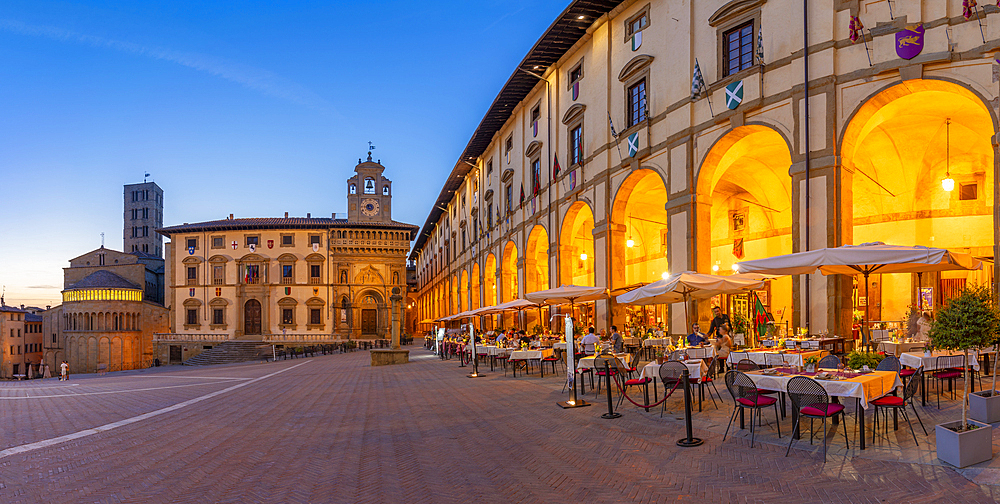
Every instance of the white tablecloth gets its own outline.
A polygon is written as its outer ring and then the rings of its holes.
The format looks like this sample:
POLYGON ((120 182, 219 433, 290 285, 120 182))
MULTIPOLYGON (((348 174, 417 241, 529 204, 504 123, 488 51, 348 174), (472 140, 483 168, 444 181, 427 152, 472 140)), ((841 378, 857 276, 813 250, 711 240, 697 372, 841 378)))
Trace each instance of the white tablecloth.
POLYGON ((643 341, 642 345, 644 347, 661 346, 665 346, 666 338, 651 338, 643 341))
POLYGON ((553 349, 541 349, 539 350, 520 350, 511 352, 509 358, 511 360, 528 360, 526 359, 538 360, 553 356, 553 349))
MULTIPOLYGON (((902 365, 913 368, 917 368, 922 365, 925 371, 937 370, 937 357, 941 356, 956 355, 962 355, 961 352, 953 352, 933 351, 930 357, 924 357, 924 352, 905 352, 901 354, 899 358, 902 365)), ((977 352, 969 350, 969 359, 973 369, 978 371, 980 367, 977 352)))
MULTIPOLYGON (((702 362, 699 360, 692 360, 683 362, 689 370, 689 378, 691 382, 698 381, 701 377, 701 366, 702 362)), ((659 379, 659 368, 662 366, 653 361, 642 368, 640 378, 651 378, 655 380, 659 379)))
MULTIPOLYGON (((902 384, 897 373, 890 371, 876 371, 871 374, 890 374, 894 375, 892 386, 884 386, 884 382, 889 380, 876 380, 869 382, 847 380, 843 381, 823 380, 816 380, 827 392, 831 396, 856 398, 861 400, 862 407, 866 409, 869 407, 869 399, 874 399, 890 393, 902 384), (866 395, 865 391, 866 386, 868 390, 866 395)), ((758 388, 768 390, 783 392, 787 390, 787 384, 793 375, 777 376, 768 376, 753 372, 747 374, 758 388)))
POLYGON ((896 343, 889 341, 884 341, 879 343, 878 350, 898 357, 903 353, 909 352, 914 348, 920 347, 921 348, 930 343, 926 342, 904 342, 896 343))
MULTIPOLYGON (((583 358, 578 361, 577 366, 578 369, 590 369, 594 368, 595 356, 589 356, 583 358)), ((628 359, 630 358, 630 355, 626 353, 622 353, 614 355, 621 360, 623 365, 629 365, 628 359)))
POLYGON ((821 350, 809 351, 801 353, 788 353, 780 354, 776 350, 770 351, 731 352, 727 360, 731 364, 736 364, 741 360, 746 358, 761 366, 768 365, 777 365, 773 363, 768 364, 766 354, 772 355, 771 360, 776 355, 780 355, 780 359, 786 364, 790 366, 804 366, 804 357, 815 356, 813 355, 822 357, 822 354, 827 352, 821 350))
POLYGON ((686 353, 690 359, 705 359, 710 358, 715 356, 715 351, 714 346, 709 345, 711 346, 699 347, 679 348, 678 350, 686 353))

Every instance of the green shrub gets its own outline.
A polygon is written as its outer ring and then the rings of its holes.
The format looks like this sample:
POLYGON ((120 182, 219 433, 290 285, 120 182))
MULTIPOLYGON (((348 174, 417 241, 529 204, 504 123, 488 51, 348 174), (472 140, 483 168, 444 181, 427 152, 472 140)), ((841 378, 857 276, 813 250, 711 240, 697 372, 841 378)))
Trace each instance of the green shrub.
POLYGON ((847 355, 847 367, 851 369, 860 369, 866 365, 871 369, 875 369, 885 356, 884 353, 864 352, 856 350, 847 355))

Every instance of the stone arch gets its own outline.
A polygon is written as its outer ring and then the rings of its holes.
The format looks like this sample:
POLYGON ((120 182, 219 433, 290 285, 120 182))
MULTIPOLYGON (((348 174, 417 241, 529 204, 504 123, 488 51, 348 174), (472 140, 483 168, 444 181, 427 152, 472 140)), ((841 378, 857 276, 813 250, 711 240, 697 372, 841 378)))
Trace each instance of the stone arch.
POLYGON ((591 206, 584 201, 575 201, 566 212, 561 226, 559 247, 560 259, 560 283, 564 285, 579 285, 596 286, 595 265, 596 260, 593 234, 594 226, 594 216, 591 206))
POLYGON ((500 268, 501 292, 501 297, 503 303, 517 298, 519 294, 517 264, 517 247, 513 241, 508 241, 504 247, 500 268))
POLYGON ((472 265, 471 283, 470 287, 471 301, 470 309, 477 309, 482 307, 481 288, 481 273, 478 261, 472 265))
POLYGON ((458 295, 458 312, 468 311, 470 305, 469 290, 469 275, 467 270, 463 268, 461 272, 461 276, 459 284, 458 295))
POLYGON ((536 224, 531 230, 526 241, 524 257, 524 289, 525 293, 545 290, 549 288, 548 260, 549 254, 549 238, 546 229, 540 224, 536 224))
POLYGON ((642 168, 634 171, 621 183, 616 192, 612 209, 611 243, 612 253, 610 268, 612 275, 612 288, 616 289, 659 280, 668 270, 666 251, 667 216, 666 212, 667 190, 661 173, 656 169, 642 168))
POLYGON ((498 304, 497 297, 497 284, 496 279, 497 267, 496 258, 493 253, 489 253, 486 259, 484 269, 484 306, 494 306, 498 304))

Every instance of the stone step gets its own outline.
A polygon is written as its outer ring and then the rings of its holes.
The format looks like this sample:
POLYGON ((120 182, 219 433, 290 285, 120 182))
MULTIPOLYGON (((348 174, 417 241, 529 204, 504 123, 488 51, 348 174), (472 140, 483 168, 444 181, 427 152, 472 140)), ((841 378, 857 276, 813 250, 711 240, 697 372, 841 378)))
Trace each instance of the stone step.
POLYGON ((211 349, 205 351, 183 362, 184 365, 193 365, 191 366, 235 363, 253 361, 262 359, 262 355, 266 353, 270 356, 270 346, 257 342, 231 341, 226 341, 215 346, 211 349))

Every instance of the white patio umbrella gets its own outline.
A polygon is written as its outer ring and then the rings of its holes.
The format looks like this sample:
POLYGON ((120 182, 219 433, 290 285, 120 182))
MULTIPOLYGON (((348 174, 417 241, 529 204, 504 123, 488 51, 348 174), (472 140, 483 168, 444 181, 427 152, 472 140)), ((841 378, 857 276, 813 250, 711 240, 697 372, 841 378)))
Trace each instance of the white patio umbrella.
POLYGON ((671 275, 667 278, 635 289, 616 297, 619 303, 635 305, 666 304, 684 302, 686 325, 690 325, 688 314, 688 300, 693 299, 707 299, 720 294, 733 294, 750 290, 764 288, 764 278, 760 275, 739 274, 726 276, 704 274, 688 271, 671 275))
MULTIPOLYGON (((736 263, 736 268, 741 273, 759 273, 775 275, 788 275, 821 273, 825 275, 838 274, 852 275, 863 274, 865 281, 865 294, 868 298, 868 278, 871 273, 916 273, 955 270, 974 270, 982 268, 982 262, 968 254, 953 252, 946 249, 917 246, 906 246, 886 245, 880 241, 858 245, 845 245, 840 247, 820 249, 736 263)), ((867 346, 868 303, 866 303, 863 335, 863 345, 867 346)))
MULTIPOLYGON (((599 287, 580 286, 570 285, 564 285, 557 288, 525 294, 526 299, 535 303, 552 305, 569 303, 571 308, 569 320, 572 320, 573 307, 576 302, 594 301, 608 298, 607 288, 599 287)), ((572 407, 586 405, 586 401, 577 401, 575 383, 575 347, 572 324, 568 322, 566 332, 567 354, 567 378, 570 391, 570 401, 561 405, 565 407, 572 407)))

